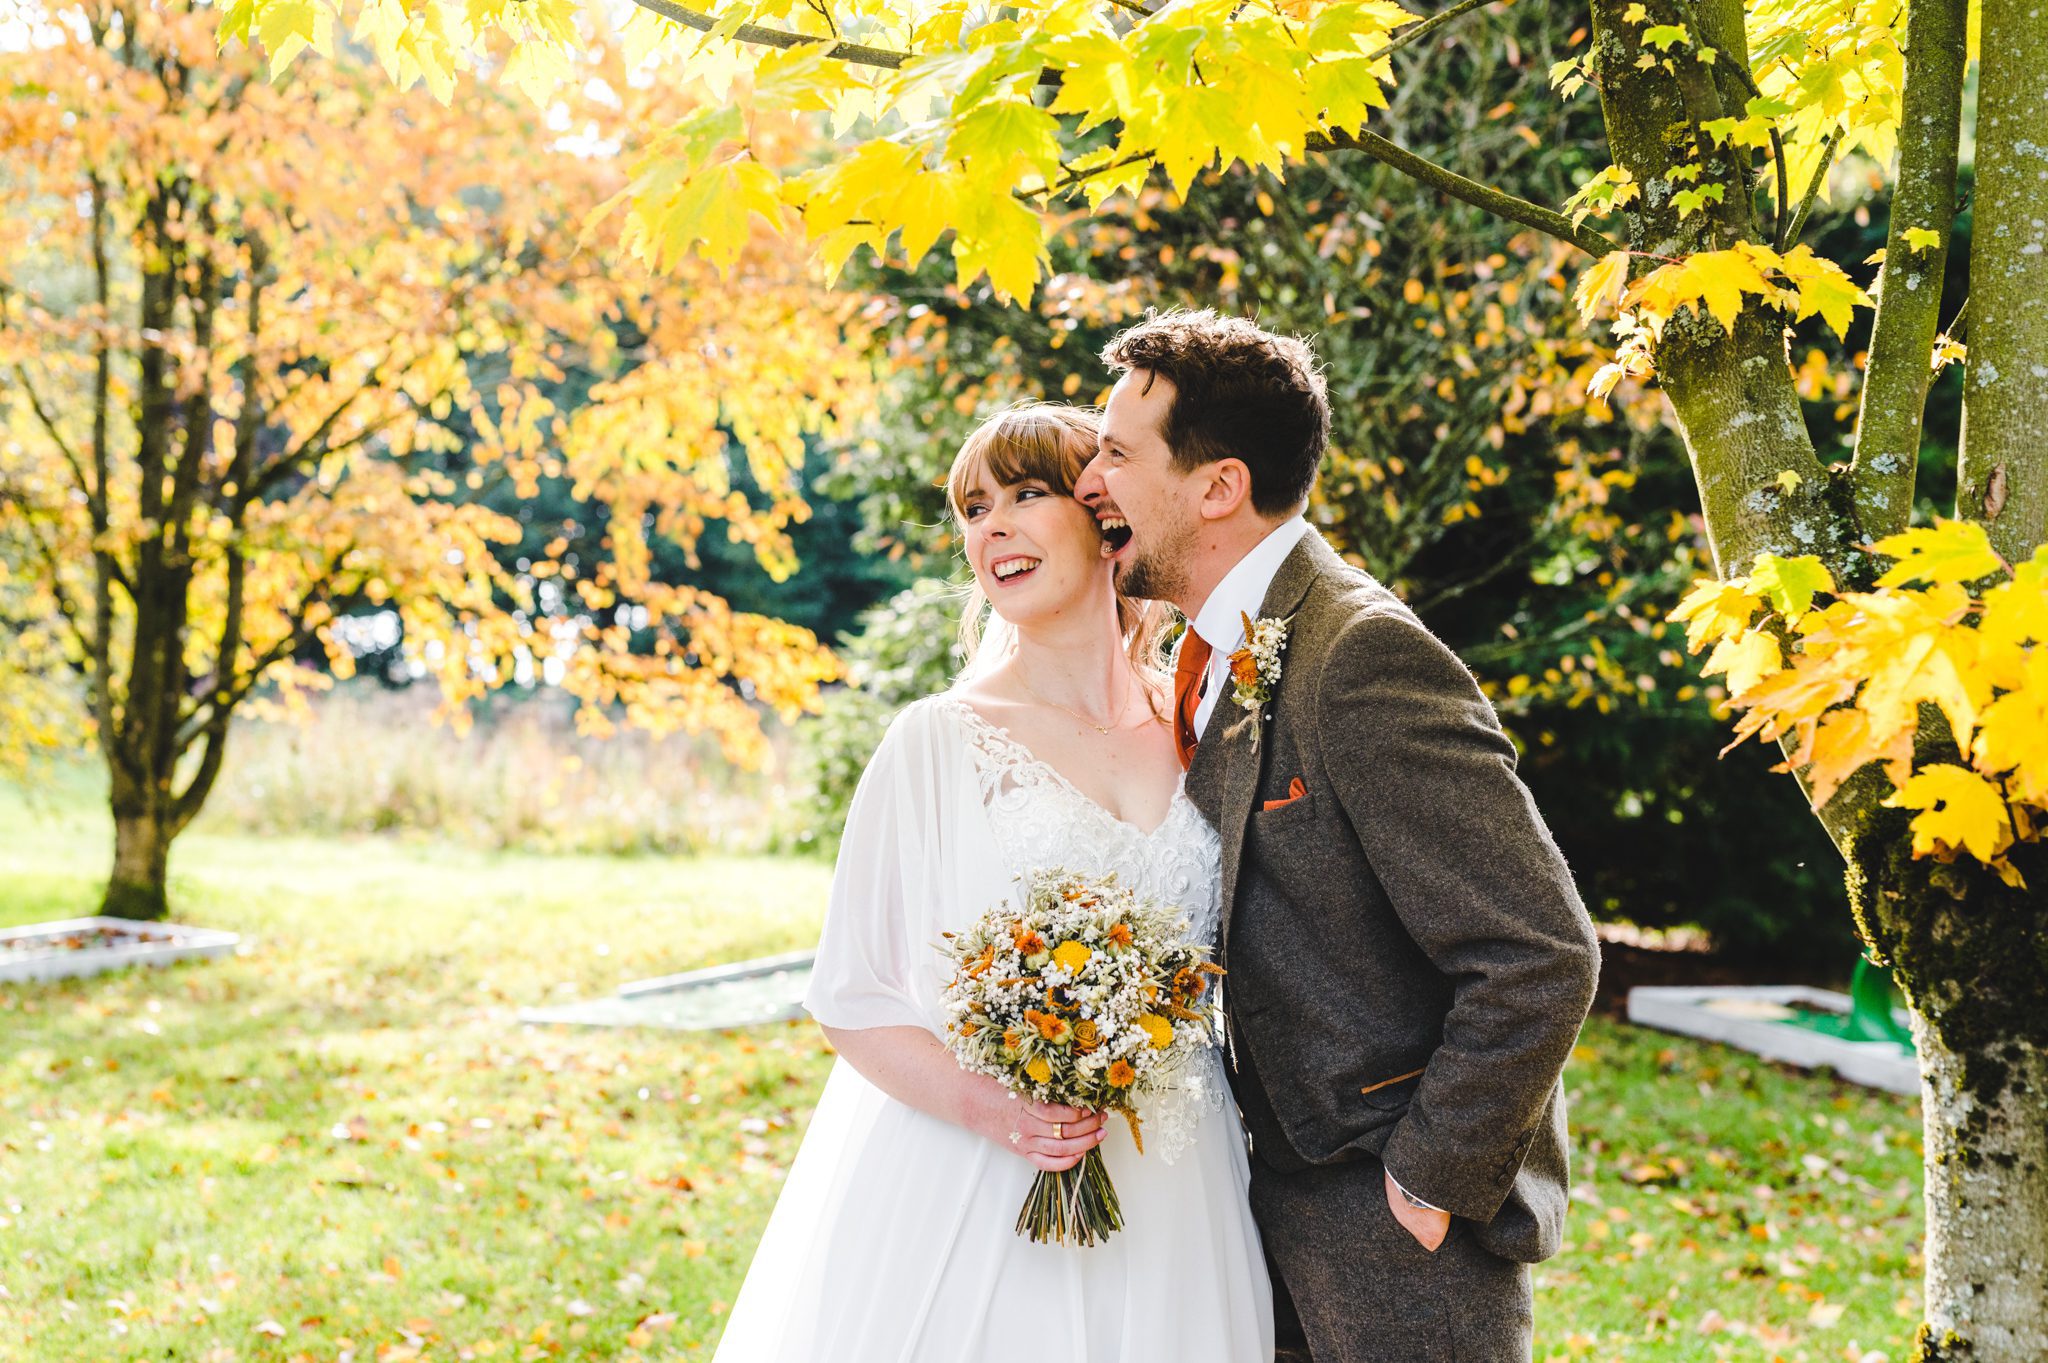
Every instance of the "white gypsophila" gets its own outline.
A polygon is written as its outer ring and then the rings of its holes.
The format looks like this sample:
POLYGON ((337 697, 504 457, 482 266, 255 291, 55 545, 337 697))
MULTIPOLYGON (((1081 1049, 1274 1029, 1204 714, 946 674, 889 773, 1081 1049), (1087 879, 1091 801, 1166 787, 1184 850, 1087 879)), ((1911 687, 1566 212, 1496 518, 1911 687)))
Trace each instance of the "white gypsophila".
POLYGON ((1213 1043, 1207 1014, 1194 1010, 1216 968, 1203 962, 1203 949, 1184 942, 1187 922, 1171 907, 1142 901, 1110 877, 1091 878, 1057 867, 1024 875, 1023 905, 996 905, 967 932, 949 936, 942 950, 957 967, 946 997, 951 1044, 961 1064, 1036 1099, 1133 1113, 1136 1098, 1171 1086, 1192 1060, 1213 1043))
POLYGON ((1231 655, 1234 702, 1248 711, 1257 711, 1270 699, 1281 678, 1282 660, 1290 622, 1288 618, 1263 617, 1255 621, 1245 615, 1243 622, 1245 643, 1231 655), (1254 676, 1244 677, 1239 667, 1240 659, 1249 659, 1254 676))

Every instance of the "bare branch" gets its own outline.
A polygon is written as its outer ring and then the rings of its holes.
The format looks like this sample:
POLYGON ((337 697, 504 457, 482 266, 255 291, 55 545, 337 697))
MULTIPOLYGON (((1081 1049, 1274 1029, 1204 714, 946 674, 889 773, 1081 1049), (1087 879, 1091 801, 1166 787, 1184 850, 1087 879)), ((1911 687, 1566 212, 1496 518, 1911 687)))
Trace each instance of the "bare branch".
POLYGON ((1838 127, 1830 136, 1822 151, 1821 157, 1799 207, 1784 236, 1774 243, 1774 250, 1783 251, 1797 241, 1833 161, 1834 155, 1843 137, 1843 130, 1838 127))
MULTIPOLYGON (((917 54, 830 40, 831 39, 745 23, 730 34, 732 41, 785 49, 832 41, 825 57, 854 64, 895 70, 917 54)), ((711 33, 719 23, 713 16, 683 7, 672 0, 632 0, 639 7, 700 32, 711 33)))
POLYGON ((1305 151, 1356 150, 1449 196, 1485 210, 1507 220, 1539 230, 1596 257, 1621 248, 1609 238, 1590 229, 1574 225, 1568 216, 1463 176, 1399 146, 1367 129, 1350 132, 1332 132, 1326 136, 1313 134, 1306 140, 1305 151))
POLYGON ((1460 0, 1450 8, 1419 23, 1368 54, 1368 60, 1376 60, 1417 42, 1473 10, 1494 0, 1460 0))

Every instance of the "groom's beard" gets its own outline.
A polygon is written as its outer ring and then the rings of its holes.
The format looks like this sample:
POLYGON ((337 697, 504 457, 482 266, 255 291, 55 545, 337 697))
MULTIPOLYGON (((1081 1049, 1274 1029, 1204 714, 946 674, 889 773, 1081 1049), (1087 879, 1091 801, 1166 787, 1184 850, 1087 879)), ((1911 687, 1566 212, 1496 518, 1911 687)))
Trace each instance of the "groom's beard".
POLYGON ((1149 550, 1140 548, 1127 563, 1121 566, 1116 578, 1117 589, 1127 597, 1172 602, 1181 599, 1189 579, 1188 564, 1193 552, 1198 530, 1193 526, 1180 527, 1162 544, 1149 550))

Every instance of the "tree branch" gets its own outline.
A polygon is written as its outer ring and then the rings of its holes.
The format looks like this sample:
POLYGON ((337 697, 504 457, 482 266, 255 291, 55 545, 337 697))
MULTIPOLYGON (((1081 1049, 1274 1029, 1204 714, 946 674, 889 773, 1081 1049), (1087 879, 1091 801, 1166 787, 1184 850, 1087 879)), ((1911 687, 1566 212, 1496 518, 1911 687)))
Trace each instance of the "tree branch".
POLYGON ((15 372, 23 390, 27 396, 31 410, 71 471, 81 490, 90 502, 97 506, 99 502, 99 493, 91 479, 87 475, 81 461, 65 439, 50 413, 45 408, 24 361, 15 364, 15 372))
MULTIPOLYGON (((732 41, 774 47, 786 50, 805 45, 832 42, 824 57, 849 63, 895 70, 919 54, 878 48, 745 23, 730 34, 732 41)), ((704 33, 711 33, 719 23, 714 17, 685 7, 670 0, 632 0, 636 5, 671 21, 704 33)))
POLYGON ((73 644, 83 653, 90 657, 93 641, 81 622, 81 614, 64 585, 61 560, 54 548, 41 533, 38 522, 27 500, 6 484, 0 482, 0 501, 12 501, 23 509, 22 523, 27 527, 28 537, 41 560, 60 614, 66 625, 73 644))
POLYGON ((1969 0, 1916 0, 1908 12, 1899 139, 1899 163, 1888 231, 1882 289, 1872 334, 1852 464, 1848 475, 1864 537, 1877 538, 1906 529, 1910 517, 1927 393, 1933 377, 1930 358, 1938 324, 1955 201, 1965 60, 1963 39, 1969 0), (1929 231, 1938 238, 1933 245, 1917 251, 1906 237, 1909 230, 1929 231))
POLYGON ((1366 129, 1350 132, 1333 132, 1326 136, 1311 133, 1303 149, 1312 151, 1349 150, 1360 152, 1451 197, 1473 205, 1509 221, 1539 230, 1598 258, 1620 248, 1615 242, 1593 230, 1574 225, 1568 216, 1467 178, 1416 154, 1366 129))
POLYGON ((1367 60, 1376 60, 1417 42, 1469 12, 1494 0, 1460 0, 1449 9, 1422 21, 1367 55, 1367 60))
POLYGON ((182 753, 209 728, 226 725, 231 712, 259 683, 268 669, 304 645, 318 628, 307 620, 314 605, 327 603, 327 591, 338 576, 345 559, 358 547, 352 542, 336 553, 308 586, 286 634, 253 661, 248 671, 236 676, 233 658, 217 659, 212 686, 178 721, 175 733, 176 751, 182 753))
POLYGON ((1797 241, 1820 189, 1824 183, 1836 150, 1843 136, 1842 128, 1837 127, 1831 134, 1822 151, 1821 157, 1799 207, 1784 236, 1774 243, 1774 249, 1782 252, 1797 241))

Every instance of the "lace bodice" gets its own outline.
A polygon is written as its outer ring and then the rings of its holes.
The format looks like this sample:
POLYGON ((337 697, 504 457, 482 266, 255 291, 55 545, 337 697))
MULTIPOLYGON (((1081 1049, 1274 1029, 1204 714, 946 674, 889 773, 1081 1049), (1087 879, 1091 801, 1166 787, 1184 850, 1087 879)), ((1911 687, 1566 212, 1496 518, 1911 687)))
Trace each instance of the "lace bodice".
MULTIPOLYGON (((1220 919, 1220 840, 1183 790, 1177 789, 1159 827, 1148 831, 1115 816, 961 698, 945 694, 931 699, 958 719, 970 748, 995 841, 1012 875, 1053 864, 1090 874, 1116 873, 1119 882, 1145 897, 1179 907, 1188 916, 1188 940, 1214 945, 1220 919)), ((1181 1077, 1177 1089, 1142 1100, 1146 1149, 1170 1161, 1191 1141, 1202 1111, 1222 1108, 1227 1087, 1219 1050, 1212 1048, 1181 1077)))

